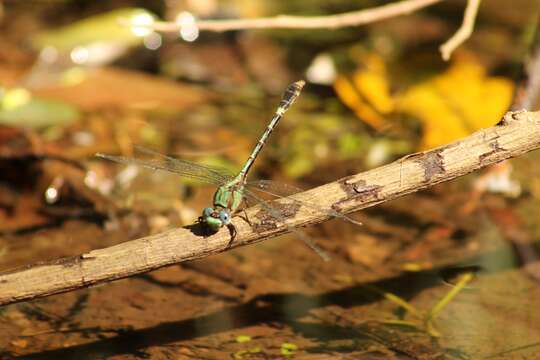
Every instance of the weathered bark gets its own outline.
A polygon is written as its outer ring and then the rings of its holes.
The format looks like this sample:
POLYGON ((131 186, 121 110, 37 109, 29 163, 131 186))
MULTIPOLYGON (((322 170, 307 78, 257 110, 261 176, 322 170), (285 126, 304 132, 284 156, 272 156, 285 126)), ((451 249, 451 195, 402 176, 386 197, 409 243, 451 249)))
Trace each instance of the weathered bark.
MULTIPOLYGON (((523 112, 509 112, 496 126, 482 130, 453 143, 428 151, 407 156, 390 164, 315 188, 278 201, 280 210, 288 225, 269 221, 264 209, 256 206, 247 210, 247 216, 256 224, 252 227, 238 216, 233 220, 239 234, 231 247, 246 245, 285 233, 291 228, 322 222, 330 217, 327 212, 318 212, 308 207, 298 206, 289 199, 296 199, 314 204, 322 208, 348 213, 378 204, 466 174, 478 169, 525 153, 540 147, 540 112, 523 112), (265 220, 258 224, 256 219, 265 220)), ((6 272, 0 273, 0 305, 17 302, 69 291, 138 274, 176 263, 201 258, 227 250, 230 236, 226 228, 214 235, 205 237, 197 234, 202 230, 197 224, 188 229, 182 228, 130 241, 110 247, 91 251, 81 255, 38 264, 6 272)))

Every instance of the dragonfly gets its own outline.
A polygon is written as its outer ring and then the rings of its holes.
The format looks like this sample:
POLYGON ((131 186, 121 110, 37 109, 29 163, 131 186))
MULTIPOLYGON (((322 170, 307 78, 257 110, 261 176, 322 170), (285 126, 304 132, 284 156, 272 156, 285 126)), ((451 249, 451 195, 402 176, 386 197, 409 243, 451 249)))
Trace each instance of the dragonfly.
MULTIPOLYGON (((285 218, 279 210, 269 202, 261 198, 256 192, 261 192, 276 198, 281 198, 289 196, 303 190, 294 186, 283 184, 268 180, 248 181, 248 175, 257 157, 266 143, 270 135, 285 113, 297 99, 305 85, 305 81, 301 80, 291 84, 287 87, 271 120, 241 169, 236 176, 223 169, 207 166, 161 154, 155 151, 138 146, 135 148, 140 152, 151 157, 150 159, 131 158, 97 153, 97 157, 128 165, 136 165, 155 170, 161 170, 170 172, 205 183, 217 186, 217 190, 214 194, 212 206, 204 208, 198 221, 214 233, 226 226, 232 235, 228 247, 232 245, 237 233, 236 229, 231 221, 233 217, 246 208, 241 205, 249 202, 258 204, 274 219, 282 223, 299 237, 312 249, 325 260, 329 260, 329 256, 313 242, 309 236, 299 230, 293 229, 285 224, 285 218)), ((323 209, 314 204, 297 200, 291 200, 295 203, 316 212, 339 218, 357 225, 362 224, 345 215, 331 209, 323 209)), ((246 216, 248 223, 252 224, 246 216)))

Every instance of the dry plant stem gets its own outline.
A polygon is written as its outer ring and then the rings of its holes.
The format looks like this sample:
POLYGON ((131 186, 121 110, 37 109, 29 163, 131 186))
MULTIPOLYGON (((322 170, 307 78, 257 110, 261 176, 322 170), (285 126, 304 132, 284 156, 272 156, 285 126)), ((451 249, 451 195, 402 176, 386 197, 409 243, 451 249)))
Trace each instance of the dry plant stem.
MULTIPOLYGON (((358 26, 379 21, 414 12, 420 9, 444 1, 442 0, 404 0, 398 2, 368 9, 333 15, 308 17, 304 16, 281 15, 274 17, 247 19, 221 20, 200 20, 196 22, 197 30, 220 32, 236 30, 261 29, 336 29, 345 27, 358 26)), ((443 59, 447 62, 455 49, 471 36, 474 27, 475 21, 481 0, 468 0, 462 25, 455 34, 440 47, 443 59)), ((178 32, 182 25, 175 22, 156 22, 151 25, 153 30, 163 32, 178 32)), ((127 25, 131 25, 128 21, 127 25)))
MULTIPOLYGON (((348 213, 379 204, 390 200, 466 174, 478 169, 540 148, 540 112, 523 112, 508 112, 498 125, 482 130, 451 144, 425 152, 411 155, 387 165, 309 190, 292 196, 300 200, 314 203, 323 208, 348 213)), ((91 251, 81 255, 38 264, 6 272, 0 273, 0 305, 32 299, 91 286, 149 271, 172 264, 201 258, 227 250, 230 238, 227 229, 223 229, 213 236, 206 237, 194 235, 190 230, 181 228, 119 244, 111 247, 91 251)), ((264 240, 287 232, 289 227, 270 221, 259 205, 247 210, 249 218, 256 225, 250 226, 237 216, 233 219, 239 233, 232 247, 242 246, 264 240)), ((288 225, 293 228, 323 222, 329 218, 328 213, 314 212, 312 208, 299 207, 288 199, 281 199, 278 204, 288 225)))
POLYGON ((470 37, 473 31, 475 22, 477 16, 478 10, 481 0, 468 0, 467 5, 465 11, 464 18, 461 26, 455 34, 443 44, 440 47, 442 57, 445 61, 449 60, 454 50, 470 37))
MULTIPOLYGON (((200 31, 208 31, 221 32, 235 30, 258 29, 313 29, 317 28, 324 29, 335 29, 345 27, 362 25, 394 17, 399 15, 408 14, 423 8, 444 1, 442 0, 406 0, 402 1, 368 9, 333 15, 310 17, 282 15, 274 17, 249 19, 221 20, 202 20, 195 22, 200 31)), ((180 25, 173 22, 157 22, 152 25, 153 30, 164 32, 178 32, 180 29, 180 25)))
POLYGON ((522 109, 533 110, 534 107, 540 99, 540 20, 539 18, 536 28, 535 42, 530 55, 525 62, 525 84, 522 95, 520 93, 515 102, 513 109, 522 109))

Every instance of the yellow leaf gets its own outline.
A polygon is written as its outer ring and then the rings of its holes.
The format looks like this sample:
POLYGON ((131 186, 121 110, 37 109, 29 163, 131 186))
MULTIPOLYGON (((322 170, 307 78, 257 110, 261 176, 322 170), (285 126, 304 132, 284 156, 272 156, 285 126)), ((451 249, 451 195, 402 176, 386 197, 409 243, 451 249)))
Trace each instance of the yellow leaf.
POLYGON ((340 75, 336 79, 334 86, 335 90, 340 98, 347 106, 353 110, 358 117, 372 127, 379 130, 384 127, 385 123, 384 119, 363 99, 358 94, 353 84, 345 77, 340 75))
POLYGON ((355 85, 361 95, 379 112, 383 114, 387 114, 393 111, 393 100, 390 95, 389 86, 385 63, 381 57, 370 53, 364 60, 364 68, 355 72, 353 79, 355 85))
POLYGON ((383 60, 378 56, 374 54, 364 54, 359 60, 361 64, 361 68, 355 71, 351 79, 341 75, 337 76, 334 86, 336 92, 345 105, 352 109, 359 118, 375 129, 381 130, 388 126, 388 124, 383 115, 391 113, 394 108, 393 100, 390 94, 386 68, 383 60))
POLYGON ((251 337, 247 335, 240 335, 235 338, 236 342, 241 343, 247 342, 251 341, 251 337))
POLYGON ((423 123, 423 136, 420 148, 426 149, 438 146, 468 135, 477 130, 494 125, 498 121, 510 105, 513 92, 513 83, 507 79, 500 77, 487 77, 485 70, 474 57, 461 57, 444 73, 411 87, 398 97, 396 104, 396 110, 416 117, 423 123))

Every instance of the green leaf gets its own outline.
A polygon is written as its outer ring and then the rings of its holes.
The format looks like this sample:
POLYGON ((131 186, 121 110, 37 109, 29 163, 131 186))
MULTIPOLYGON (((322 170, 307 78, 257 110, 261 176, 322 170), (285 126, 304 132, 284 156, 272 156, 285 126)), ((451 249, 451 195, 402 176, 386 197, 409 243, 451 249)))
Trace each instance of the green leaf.
POLYGON ((43 128, 51 126, 66 125, 78 119, 80 115, 79 110, 72 105, 63 102, 43 99, 34 97, 24 89, 14 89, 5 92, 0 100, 0 124, 26 128, 43 128))
POLYGON ((340 155, 344 157, 351 157, 358 154, 363 145, 362 141, 362 137, 351 133, 347 133, 338 139, 338 149, 340 155))
POLYGON ((316 165, 313 161, 313 155, 309 153, 301 151, 299 151, 294 154, 284 163, 283 168, 286 175, 292 178, 298 178, 312 171, 316 165))
POLYGON ((135 17, 141 15, 145 16, 148 15, 155 19, 157 17, 147 10, 140 8, 122 8, 98 15, 89 17, 71 24, 54 30, 38 33, 32 40, 33 44, 38 48, 42 48, 46 46, 52 46, 56 48, 60 51, 69 51, 78 46, 88 45, 94 43, 119 43, 127 45, 137 45, 142 43, 142 38, 135 35, 132 31, 130 26, 120 23, 121 20, 129 21, 135 17))

